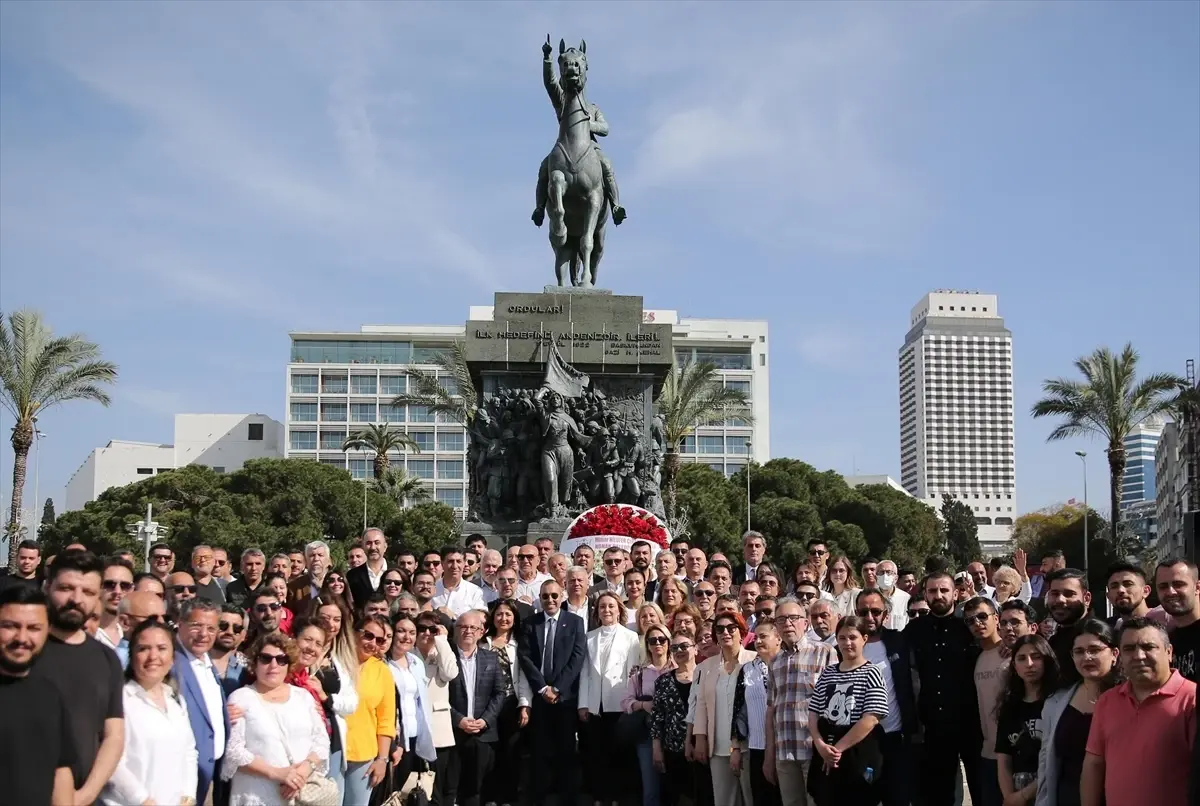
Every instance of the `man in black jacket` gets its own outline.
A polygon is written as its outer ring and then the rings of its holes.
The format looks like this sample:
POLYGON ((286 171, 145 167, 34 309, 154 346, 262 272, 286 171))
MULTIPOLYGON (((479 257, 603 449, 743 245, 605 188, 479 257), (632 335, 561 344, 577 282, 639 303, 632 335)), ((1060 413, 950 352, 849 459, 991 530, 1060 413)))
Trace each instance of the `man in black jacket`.
POLYGON ((960 758, 966 773, 967 784, 973 803, 984 803, 977 775, 982 743, 973 673, 978 651, 973 636, 963 620, 955 616, 955 589, 952 577, 946 570, 934 570, 922 583, 924 597, 930 608, 930 615, 909 622, 903 634, 909 649, 912 665, 919 682, 915 711, 925 735, 919 765, 920 789, 928 806, 950 806, 954 804, 960 758))
POLYGON ((448 692, 455 743, 448 767, 442 802, 462 806, 478 806, 484 779, 491 769, 494 757, 493 746, 498 739, 497 723, 506 697, 506 685, 496 652, 479 649, 479 641, 483 638, 486 616, 481 610, 470 610, 460 615, 456 624, 456 651, 459 673, 449 684, 448 692))
POLYGON ((361 608, 371 595, 380 591, 383 577, 388 569, 385 555, 387 547, 387 540, 382 530, 373 527, 366 530, 362 542, 367 558, 366 564, 349 569, 346 574, 346 584, 356 608, 361 608))
POLYGON ((542 610, 522 626, 523 635, 519 648, 519 661, 534 694, 530 724, 532 734, 534 758, 538 759, 540 767, 537 775, 533 776, 533 803, 545 804, 549 792, 559 793, 560 803, 574 805, 577 800, 577 758, 575 740, 580 675, 586 658, 585 634, 582 619, 562 609, 563 591, 556 581, 543 582, 540 591, 542 610))

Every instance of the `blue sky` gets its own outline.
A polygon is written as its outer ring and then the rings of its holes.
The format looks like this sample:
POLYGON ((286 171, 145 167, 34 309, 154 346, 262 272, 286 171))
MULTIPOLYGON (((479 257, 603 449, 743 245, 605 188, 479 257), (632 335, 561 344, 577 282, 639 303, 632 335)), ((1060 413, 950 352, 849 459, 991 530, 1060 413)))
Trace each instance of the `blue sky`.
MULTIPOLYGON (((263 412, 282 419, 289 329, 355 330, 362 323, 457 323, 496 290, 537 290, 553 276, 546 236, 528 221, 537 166, 554 140, 555 120, 539 80, 543 38, 589 41, 589 98, 601 106, 613 131, 603 146, 614 162, 630 220, 609 235, 601 284, 689 316, 766 318, 771 324, 773 455, 799 457, 821 468, 899 475, 896 360, 913 304, 928 290, 949 287, 992 291, 1015 338, 1018 500, 1025 511, 1080 495, 1079 447, 1090 451, 1092 491, 1104 490, 1102 445, 1044 443, 1052 424, 1027 417, 1044 377, 1070 373, 1072 359, 1102 344, 1136 343, 1147 370, 1178 371, 1200 347, 1200 3, 772 3, 768 4, 78 3, 0 4, 0 310, 36 306, 59 331, 85 331, 122 370, 111 409, 74 404, 44 415, 40 496, 56 495, 90 450, 113 438, 169 441, 177 411, 263 412)), ((0 451, 2 485, 11 484, 11 450, 0 451)))

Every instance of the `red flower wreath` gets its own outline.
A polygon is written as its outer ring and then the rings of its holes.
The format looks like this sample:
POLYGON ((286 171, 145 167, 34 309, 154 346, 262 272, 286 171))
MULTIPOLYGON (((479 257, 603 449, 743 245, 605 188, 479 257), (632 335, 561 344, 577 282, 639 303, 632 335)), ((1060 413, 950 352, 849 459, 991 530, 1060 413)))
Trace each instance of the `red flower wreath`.
POLYGON ((664 549, 668 548, 667 531, 653 514, 645 510, 627 505, 614 504, 597 506, 582 514, 571 528, 568 537, 573 538, 592 536, 626 536, 636 540, 646 540, 664 549))

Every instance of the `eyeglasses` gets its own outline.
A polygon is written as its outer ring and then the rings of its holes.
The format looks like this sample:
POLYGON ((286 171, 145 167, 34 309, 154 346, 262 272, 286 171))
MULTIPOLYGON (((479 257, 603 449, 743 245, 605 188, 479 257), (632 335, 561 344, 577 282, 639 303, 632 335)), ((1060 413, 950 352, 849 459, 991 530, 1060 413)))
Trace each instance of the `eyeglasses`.
POLYGON ((277 654, 264 652, 260 652, 257 656, 257 662, 261 665, 276 665, 282 667, 286 667, 290 664, 287 654, 277 654))
POLYGON ((811 592, 803 592, 797 591, 796 594, 797 599, 804 601, 814 600, 814 599, 818 598, 818 594, 811 592))
POLYGON ((923 616, 930 612, 928 608, 922 608, 918 609, 909 610, 907 614, 910 619, 918 618, 923 616))
POLYGON ((774 610, 765 609, 761 610, 755 611, 755 617, 759 619, 766 618, 774 618, 774 610))
POLYGON ((561 597, 559 593, 542 593, 539 597, 543 600, 550 600, 552 601, 557 600, 561 597))
POLYGON ((1095 660, 1107 651, 1112 651, 1107 647, 1077 647, 1071 649, 1071 654, 1073 658, 1080 659, 1086 658, 1095 660))
POLYGON ((114 580, 102 580, 102 587, 104 591, 113 591, 119 588, 123 592, 128 592, 132 590, 134 586, 134 582, 129 582, 114 580))
POLYGON ((716 594, 715 590, 696 589, 694 592, 694 596, 701 596, 706 597, 715 596, 716 594))
POLYGON ((497 577, 497 585, 516 585, 516 579, 511 577, 497 577))
POLYGON ((816 556, 818 557, 827 555, 829 551, 822 549, 818 549, 814 548, 807 551, 810 556, 816 556))
POLYGON ((1027 623, 1022 619, 1013 619, 1000 619, 999 624, 1000 628, 1015 629, 1027 623))
POLYGON ((241 634, 244 629, 244 625, 240 624, 233 624, 222 620, 218 625, 220 631, 223 632, 230 631, 235 635, 241 634))
POLYGON ((416 628, 418 634, 435 634, 439 631, 437 627, 433 625, 421 625, 416 628))
POLYGON ((223 567, 227 565, 228 564, 228 560, 216 560, 214 564, 218 567, 223 567))
POLYGON ((328 583, 344 583, 344 579, 339 575, 332 575, 328 577, 328 583))
POLYGON ((677 644, 671 644, 669 648, 674 653, 684 653, 691 649, 694 645, 690 643, 681 643, 677 644))
POLYGON ((658 635, 653 636, 646 637, 646 644, 654 646, 662 645, 668 643, 668 639, 664 636, 658 635))
POLYGON ((383 584, 385 587, 392 586, 403 586, 403 581, 399 579, 394 578, 384 579, 383 584))
POLYGON ((720 624, 714 626, 713 631, 717 633, 733 633, 739 630, 738 624, 728 622, 720 624))
POLYGON ((876 618, 882 617, 886 611, 878 608, 861 608, 856 611, 859 617, 865 617, 870 616, 876 618))
POLYGON ((151 561, 156 562, 162 562, 169 561, 173 558, 171 554, 160 554, 151 554, 151 561))
POLYGON ((176 594, 185 593, 195 594, 198 589, 196 585, 173 585, 171 588, 172 592, 176 594))
POLYGON ((518 558, 522 560, 537 560, 540 556, 536 553, 519 553, 518 558))
POLYGON ((385 635, 381 634, 377 634, 369 631, 363 631, 361 634, 361 639, 363 643, 371 643, 381 645, 387 640, 385 635))
POLYGON ((779 621, 786 623, 793 623, 805 620, 805 616, 800 614, 778 614, 774 617, 779 621))
POLYGON ((621 558, 608 558, 604 560, 606 565, 610 565, 614 566, 618 565, 623 564, 624 560, 621 558))
POLYGON ((973 615, 965 617, 965 621, 969 623, 980 624, 980 625, 985 624, 992 618, 993 614, 989 613, 977 613, 973 615))
POLYGON ((282 608, 282 604, 278 602, 273 602, 266 604, 258 604, 254 606, 254 611, 260 613, 265 613, 269 611, 277 611, 282 608))

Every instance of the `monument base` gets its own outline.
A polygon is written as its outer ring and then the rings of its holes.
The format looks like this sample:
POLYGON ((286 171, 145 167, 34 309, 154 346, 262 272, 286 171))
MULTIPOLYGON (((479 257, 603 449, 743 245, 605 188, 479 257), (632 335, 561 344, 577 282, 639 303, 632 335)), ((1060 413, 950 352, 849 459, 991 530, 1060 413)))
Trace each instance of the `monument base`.
POLYGON ((579 295, 612 296, 612 290, 593 287, 563 286, 555 285, 548 285, 544 287, 544 293, 549 294, 564 294, 579 295))
POLYGON ((523 521, 519 520, 490 522, 469 520, 462 524, 462 535, 480 534, 487 540, 489 548, 503 552, 508 546, 531 544, 542 538, 550 538, 556 546, 560 543, 563 535, 572 522, 573 518, 556 518, 537 521, 523 521))

